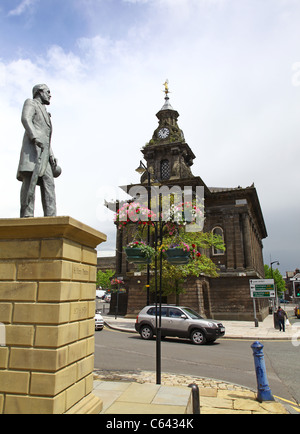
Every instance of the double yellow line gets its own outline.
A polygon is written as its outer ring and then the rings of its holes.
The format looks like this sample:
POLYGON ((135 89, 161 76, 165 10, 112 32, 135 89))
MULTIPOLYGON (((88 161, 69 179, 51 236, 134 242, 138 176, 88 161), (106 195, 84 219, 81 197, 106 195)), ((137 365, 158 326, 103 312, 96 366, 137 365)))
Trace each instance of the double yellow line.
POLYGON ((292 408, 299 413, 300 413, 300 407, 294 402, 288 400, 281 397, 279 397, 275 395, 274 396, 274 397, 289 404, 289 406, 290 404, 292 408), (297 405, 297 407, 294 406, 297 405))

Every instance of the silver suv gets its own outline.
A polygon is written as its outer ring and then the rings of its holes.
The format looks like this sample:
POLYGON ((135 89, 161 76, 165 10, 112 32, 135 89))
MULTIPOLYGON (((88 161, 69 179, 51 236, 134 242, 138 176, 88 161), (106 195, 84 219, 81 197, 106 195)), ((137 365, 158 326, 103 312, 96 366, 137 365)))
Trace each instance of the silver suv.
MULTIPOLYGON (((209 342, 213 342, 217 339, 225 335, 225 327, 217 321, 205 319, 192 309, 187 307, 168 305, 163 305, 161 309, 161 334, 162 338, 169 336, 173 336, 190 339, 194 344, 201 345, 209 342)), ((135 327, 136 331, 141 335, 142 339, 148 340, 153 338, 156 333, 156 306, 145 306, 138 315, 136 320, 135 327)))

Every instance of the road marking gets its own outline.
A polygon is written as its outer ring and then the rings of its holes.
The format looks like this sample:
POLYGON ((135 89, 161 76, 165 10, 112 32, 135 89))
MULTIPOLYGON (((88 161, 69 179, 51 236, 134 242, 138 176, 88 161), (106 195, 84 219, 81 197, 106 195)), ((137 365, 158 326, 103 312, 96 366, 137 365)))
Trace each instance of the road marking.
MULTIPOLYGON (((223 337, 218 340, 218 342, 221 342, 221 340, 228 341, 250 342, 252 342, 256 339, 257 341, 257 338, 252 338, 246 337, 248 338, 234 337, 226 337, 228 338, 223 337)), ((280 343, 290 343, 290 338, 288 337, 289 338, 276 339, 264 338, 260 338, 259 341, 262 342, 270 342, 275 343, 273 342, 280 343)))
POLYGON ((288 403, 293 405, 297 405, 297 403, 293 401, 290 401, 286 399, 279 397, 275 395, 274 396, 274 397, 288 403))
POLYGON ((295 407, 296 404, 297 406, 297 403, 293 401, 288 400, 284 398, 276 396, 275 394, 274 397, 290 405, 293 410, 298 411, 296 412, 300 413, 300 406, 295 407))
MULTIPOLYGON (((105 325, 104 328, 104 330, 117 333, 123 334, 127 334, 132 335, 133 333, 134 332, 120 330, 111 328, 105 325)), ((136 333, 135 331, 134 333, 136 333)))

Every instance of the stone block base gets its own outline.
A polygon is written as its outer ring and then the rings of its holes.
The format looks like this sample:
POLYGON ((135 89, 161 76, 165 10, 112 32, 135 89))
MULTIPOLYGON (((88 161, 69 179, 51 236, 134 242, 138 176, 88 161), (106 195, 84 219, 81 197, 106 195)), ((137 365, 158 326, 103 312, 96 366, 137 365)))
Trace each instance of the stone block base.
POLYGON ((44 218, 12 219, 0 219, 0 315, 1 331, 5 330, 5 343, 0 348, 0 414, 61 414, 69 411, 86 412, 98 411, 101 405, 92 394, 93 387, 96 274, 97 257, 96 246, 107 239, 105 235, 69 217, 48 217, 44 218))
POLYGON ((103 403, 101 399, 96 396, 92 394, 90 394, 90 395, 84 398, 69 410, 68 410, 66 414, 98 414, 102 411, 103 405, 103 403))

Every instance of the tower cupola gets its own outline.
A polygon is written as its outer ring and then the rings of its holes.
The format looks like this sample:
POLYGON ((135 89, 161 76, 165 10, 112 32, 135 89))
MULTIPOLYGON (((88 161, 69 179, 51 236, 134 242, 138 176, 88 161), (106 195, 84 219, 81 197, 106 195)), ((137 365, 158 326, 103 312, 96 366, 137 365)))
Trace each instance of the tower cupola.
MULTIPOLYGON (((142 151, 147 162, 148 169, 154 178, 162 182, 172 181, 173 182, 178 180, 189 179, 193 177, 190 167, 193 165, 193 161, 196 157, 185 141, 183 131, 179 128, 178 123, 179 114, 172 106, 170 102, 168 80, 164 84, 165 101, 163 107, 156 115, 159 121, 159 125, 154 132, 151 140, 145 146, 142 151)), ((141 179, 141 182, 145 182, 146 178, 144 174, 141 179)))

